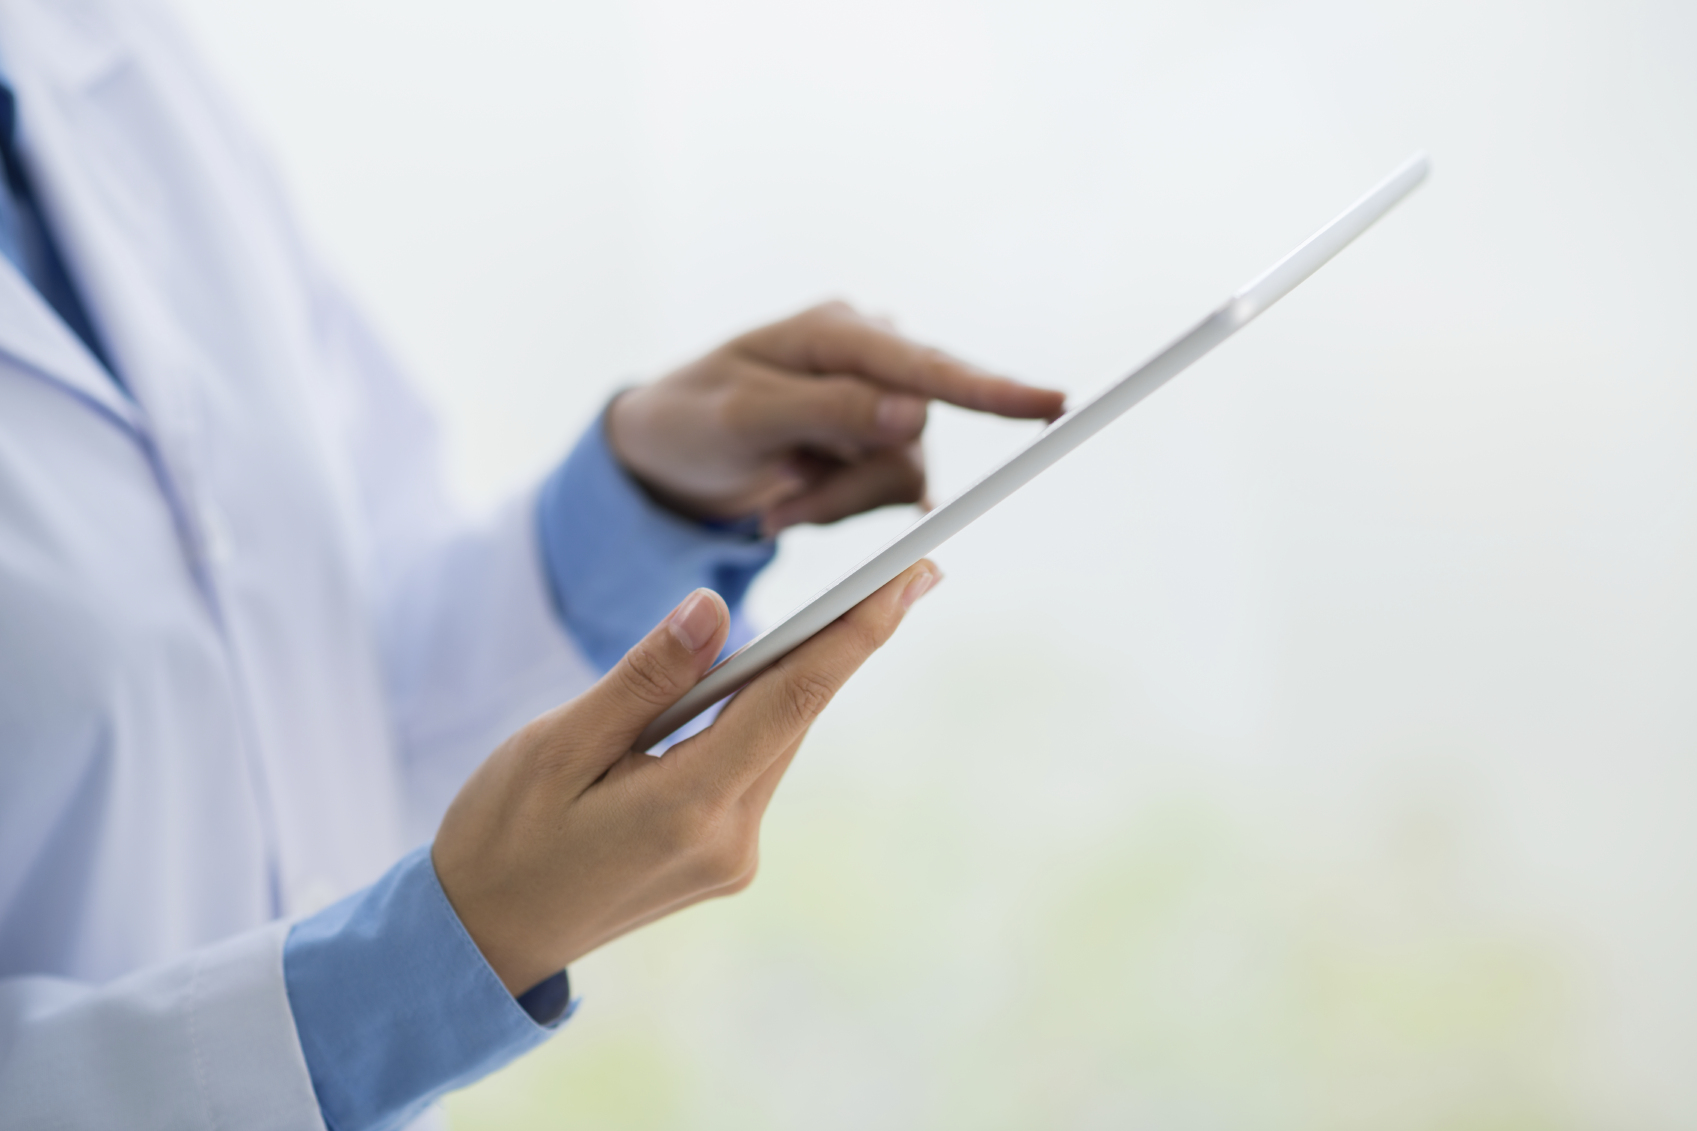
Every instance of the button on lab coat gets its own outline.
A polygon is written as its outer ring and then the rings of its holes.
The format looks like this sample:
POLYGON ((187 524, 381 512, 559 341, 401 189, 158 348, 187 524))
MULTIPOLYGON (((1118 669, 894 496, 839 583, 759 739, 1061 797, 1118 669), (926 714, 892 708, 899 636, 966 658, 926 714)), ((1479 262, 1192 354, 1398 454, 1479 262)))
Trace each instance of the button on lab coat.
POLYGON ((468 524, 443 501, 431 417, 302 242, 273 175, 170 22, 150 4, 86 0, 0 0, 0 49, 18 96, 26 156, 54 230, 132 401, 12 267, 0 259, 0 1128, 314 1128, 322 1126, 290 1016, 280 960, 287 920, 368 883, 429 834, 460 779, 510 729, 587 686, 593 671, 554 619, 525 497, 491 520, 468 524))

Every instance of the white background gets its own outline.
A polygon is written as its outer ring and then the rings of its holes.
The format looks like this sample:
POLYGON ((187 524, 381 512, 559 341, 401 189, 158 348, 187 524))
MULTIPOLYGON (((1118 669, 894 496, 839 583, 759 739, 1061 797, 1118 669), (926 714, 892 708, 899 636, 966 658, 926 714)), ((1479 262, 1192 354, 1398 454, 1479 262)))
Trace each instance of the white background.
MULTIPOLYGON (((1217 353, 943 550, 948 579, 822 721, 769 820, 762 881, 740 900, 690 912, 581 964, 585 1010, 549 1049, 457 1101, 462 1127, 1677 1127, 1697 1123, 1697 285, 1697 10, 1688 4, 787 0, 483 0, 192 0, 179 7, 284 166, 307 222, 446 414, 459 482, 479 502, 524 486, 557 460, 613 388, 661 373, 738 330, 832 295, 896 317, 905 330, 989 366, 1082 393, 1119 376, 1420 147, 1434 156, 1431 181, 1331 266, 1217 353)), ((894 512, 792 537, 752 601, 776 617, 911 517, 894 512)), ((948 496, 1030 432, 939 410, 929 448, 938 495, 948 496)))

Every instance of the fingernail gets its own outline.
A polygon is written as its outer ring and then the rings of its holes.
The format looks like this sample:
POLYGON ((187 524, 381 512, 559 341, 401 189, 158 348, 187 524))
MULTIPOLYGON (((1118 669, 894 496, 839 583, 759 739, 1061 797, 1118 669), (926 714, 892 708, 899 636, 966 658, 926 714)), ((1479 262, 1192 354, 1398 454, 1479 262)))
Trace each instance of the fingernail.
POLYGON ((699 652, 713 638, 719 625, 719 612, 716 604, 704 590, 697 590, 678 607, 669 619, 668 626, 675 638, 691 653, 699 652))
POLYGON ((904 610, 909 608, 929 591, 942 577, 941 571, 933 567, 921 573, 910 582, 904 590, 900 599, 904 610))
POLYGON ((876 422, 881 432, 894 436, 904 436, 912 434, 923 426, 926 415, 926 402, 919 398, 895 394, 881 396, 876 408, 876 422))

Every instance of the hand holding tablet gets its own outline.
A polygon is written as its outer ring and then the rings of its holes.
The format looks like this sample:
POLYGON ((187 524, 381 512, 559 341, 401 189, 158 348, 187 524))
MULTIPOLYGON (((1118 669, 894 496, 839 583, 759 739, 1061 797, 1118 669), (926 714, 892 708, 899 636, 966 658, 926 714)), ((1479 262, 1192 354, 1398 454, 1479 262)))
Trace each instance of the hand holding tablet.
POLYGON ((781 622, 714 667, 687 693, 641 733, 633 748, 644 752, 724 698, 845 613, 1216 347, 1319 269, 1423 181, 1430 167, 1426 156, 1417 154, 1299 247, 1242 288, 1190 330, 1131 373, 1055 421, 1027 445, 953 499, 930 512, 781 622))

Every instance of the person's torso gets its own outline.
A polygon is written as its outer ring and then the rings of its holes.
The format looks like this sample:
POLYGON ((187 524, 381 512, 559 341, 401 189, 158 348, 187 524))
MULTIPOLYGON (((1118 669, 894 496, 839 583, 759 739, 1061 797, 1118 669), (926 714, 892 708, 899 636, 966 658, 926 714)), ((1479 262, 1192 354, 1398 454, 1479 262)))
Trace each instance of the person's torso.
POLYGON ((0 975, 29 972, 103 979, 282 915, 308 910, 373 878, 404 849, 394 737, 383 696, 360 523, 323 390, 313 386, 317 338, 312 280, 269 173, 148 11, 40 0, 0 0, 0 32, 39 191, 77 282, 135 402, 134 407, 11 266, 0 262, 0 975))

